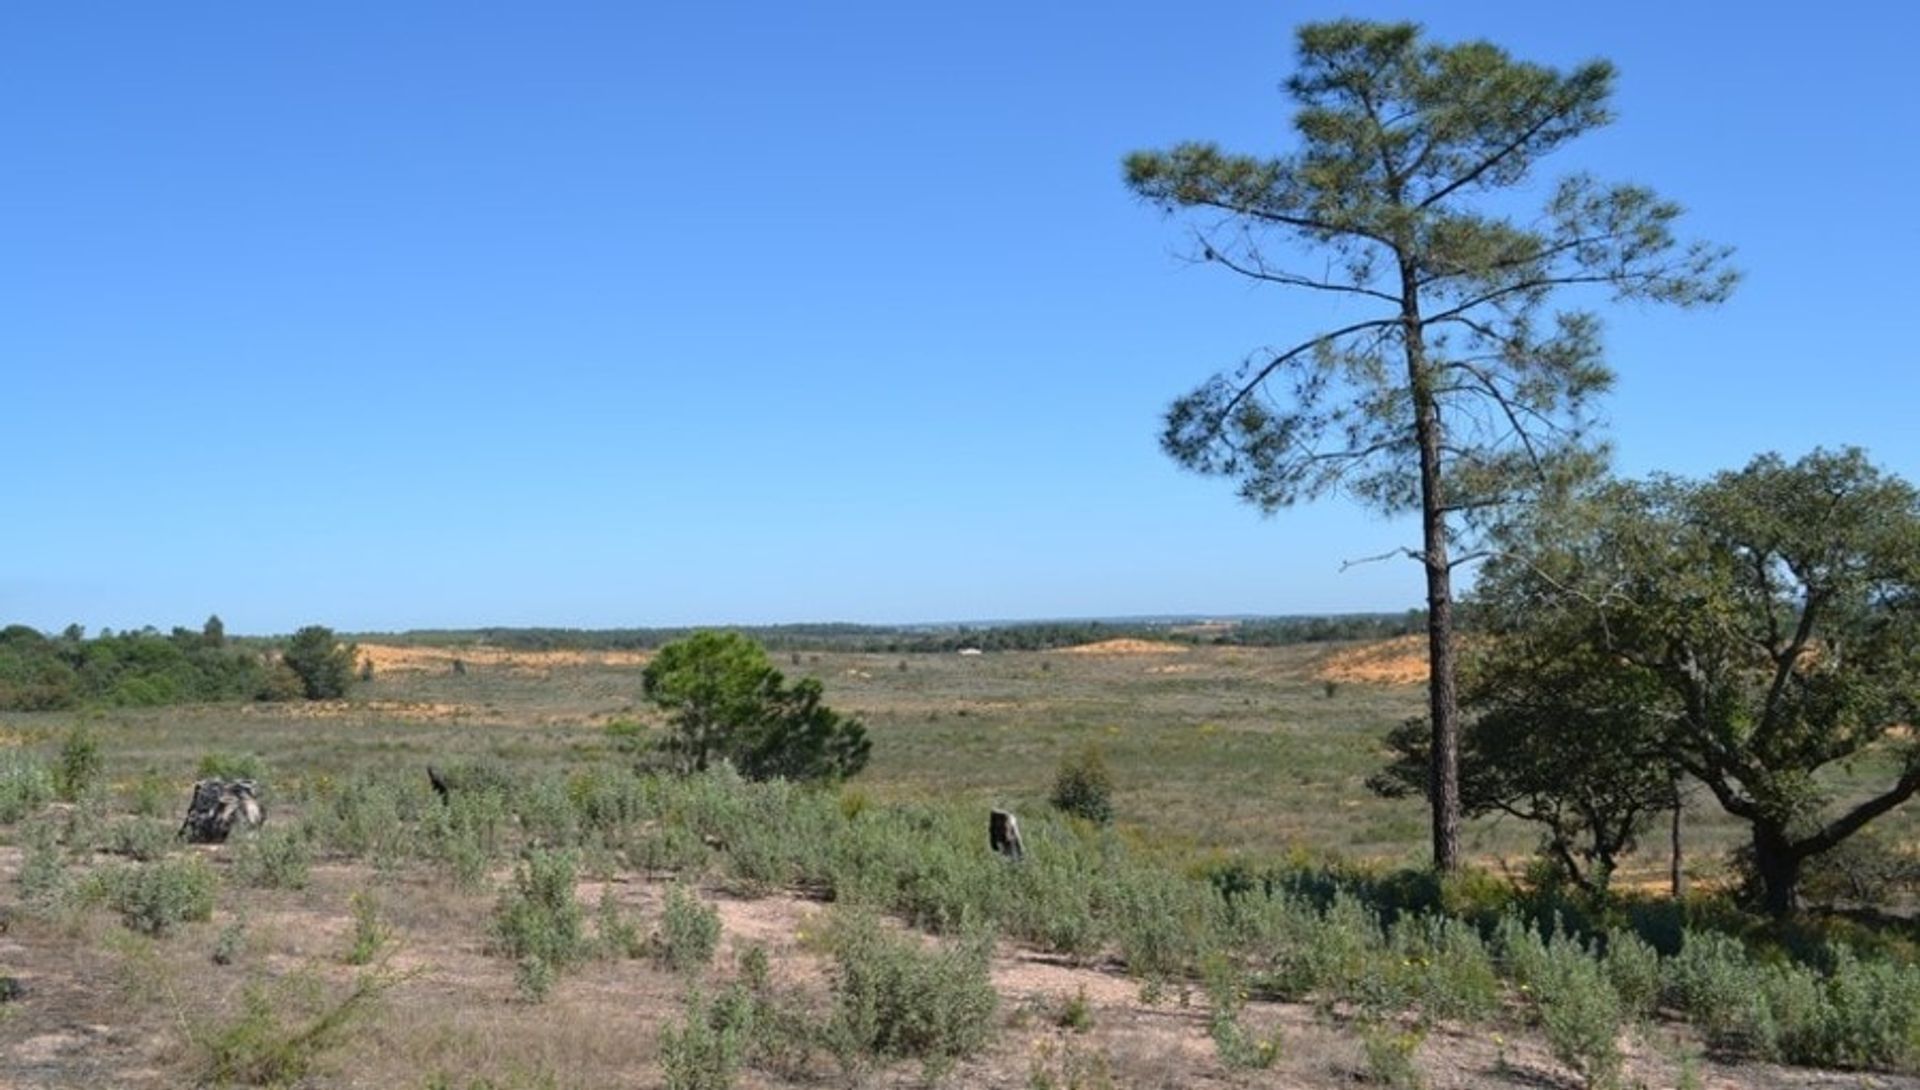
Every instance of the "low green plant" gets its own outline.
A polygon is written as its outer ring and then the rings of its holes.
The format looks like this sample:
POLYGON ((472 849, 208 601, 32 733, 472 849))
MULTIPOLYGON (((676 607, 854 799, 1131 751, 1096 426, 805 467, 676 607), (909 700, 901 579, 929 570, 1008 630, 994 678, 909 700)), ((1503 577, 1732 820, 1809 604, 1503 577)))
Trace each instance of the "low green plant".
POLYGON ((197 773, 200 778, 241 779, 251 780, 262 787, 270 776, 267 762, 257 753, 212 752, 203 755, 198 764, 197 773))
POLYGON ((147 769, 130 785, 128 805, 133 814, 146 818, 166 818, 173 810, 179 800, 177 785, 153 769, 147 769))
POLYGON ((55 791, 61 800, 71 802, 80 800, 96 783, 103 766, 103 760, 99 740, 88 727, 82 725, 71 728, 63 741, 54 771, 55 791))
POLYGON ((1209 1002, 1208 1029, 1219 1059, 1228 1069, 1265 1069, 1272 1066, 1280 1055, 1281 1041, 1277 1028, 1263 1034, 1250 1032, 1243 1019, 1243 1011, 1249 995, 1245 975, 1230 956, 1216 953, 1208 956, 1202 966, 1203 979, 1209 1002))
POLYGON ((1385 1021, 1367 1021, 1361 1028, 1362 1051, 1366 1066, 1364 1077, 1371 1082, 1400 1090, 1416 1090, 1424 1085, 1424 1079, 1415 1060, 1415 1055, 1425 1039, 1426 1030, 1423 1026, 1405 1027, 1385 1021))
POLYGON ((371 890, 356 891, 350 898, 349 905, 352 924, 349 944, 341 959, 345 964, 359 966, 374 962, 386 948, 392 937, 391 929, 384 920, 378 900, 371 890))
POLYGON ((195 1032, 195 1042, 201 1054, 203 1083, 212 1085, 291 1086, 306 1079, 324 1054, 346 1040, 353 1026, 371 1014, 383 996, 400 978, 363 973, 345 993, 328 997, 315 979, 302 975, 271 990, 256 982, 243 989, 240 1015, 225 1024, 195 1032), (289 1010, 307 1008, 305 1017, 289 1018, 289 1010))
POLYGON ((699 971, 711 964, 721 932, 721 925, 717 911, 684 886, 676 883, 668 890, 659 928, 652 943, 654 960, 673 971, 685 973, 699 971))
POLYGON ((597 943, 602 956, 612 958, 637 958, 646 952, 647 944, 641 936, 639 928, 621 909, 610 885, 603 886, 597 909, 597 943))
POLYGON ((1549 971, 1533 988, 1542 1027, 1553 1055, 1580 1075, 1587 1087, 1597 1090, 1618 1086, 1623 1059, 1618 1042, 1623 1020, 1621 999, 1607 979, 1605 966, 1571 941, 1562 940, 1553 945, 1549 971))
POLYGON ((1104 1054, 1098 1051, 1086 1052, 1077 1049, 1071 1041, 1058 1042, 1041 1041, 1031 1060, 1027 1084, 1028 1090, 1115 1090, 1116 1084, 1111 1065, 1104 1054))
POLYGON ((1063 1001, 1054 1018, 1055 1024, 1064 1029, 1078 1033, 1086 1033, 1094 1027, 1093 1009, 1083 985, 1070 997, 1063 1001))
POLYGON ((246 925, 243 919, 235 918, 223 927, 217 936, 210 958, 215 965, 228 966, 236 963, 245 949, 246 937, 246 925))
POLYGON ((144 862, 156 860, 168 854, 177 844, 176 832, 167 821, 136 817, 117 821, 110 829, 111 850, 120 855, 144 862))
POLYGON ((55 778, 51 770, 41 761, 19 751, 0 751, 0 823, 11 824, 19 821, 56 798, 55 778))
POLYGON ((1057 768, 1050 801, 1055 809, 1100 825, 1110 824, 1114 815, 1112 801, 1113 781, 1103 756, 1097 747, 1088 746, 1064 759, 1057 768))
POLYGON ((72 889, 74 884, 67 858, 52 827, 43 821, 29 827, 26 852, 17 875, 22 901, 34 911, 46 911, 61 903, 72 889))
POLYGON ((681 1023, 663 1028, 660 1035, 660 1055, 666 1090, 729 1090, 737 1084, 741 1064, 748 1049, 752 1031, 753 1005, 745 990, 735 986, 710 1002, 695 988, 686 997, 681 1023))
POLYGON ((582 959, 591 951, 584 935, 582 910, 574 894, 576 859, 570 852, 537 850, 530 851, 516 872, 513 887, 504 893, 495 908, 493 932, 495 950, 521 963, 523 991, 535 999, 544 998, 554 975, 582 959))
POLYGON ((197 856, 169 858, 150 863, 128 865, 104 872, 99 876, 109 905, 120 914, 129 929, 157 937, 167 935, 182 923, 210 919, 217 881, 212 869, 197 856))
POLYGON ((975 1053, 989 1041, 998 1000, 987 971, 992 940, 984 932, 938 947, 926 948, 918 939, 888 932, 872 914, 858 910, 837 911, 825 937, 835 959, 832 974, 833 1009, 826 1032, 834 1053, 850 1072, 871 1060, 918 1059, 929 1080, 945 1072, 956 1060, 975 1053))
POLYGON ((249 887, 265 889, 303 889, 310 879, 311 847, 303 829, 297 826, 278 825, 262 829, 260 833, 244 843, 237 854, 234 870, 238 880, 249 887))

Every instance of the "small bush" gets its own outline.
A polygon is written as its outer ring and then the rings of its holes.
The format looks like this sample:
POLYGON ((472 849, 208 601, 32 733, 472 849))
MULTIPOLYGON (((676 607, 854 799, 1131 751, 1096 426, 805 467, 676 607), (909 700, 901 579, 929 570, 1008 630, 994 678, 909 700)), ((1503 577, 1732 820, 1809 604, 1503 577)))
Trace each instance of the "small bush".
POLYGON ((1281 1043, 1277 1029, 1263 1036, 1249 1033, 1240 1016, 1249 995, 1244 975, 1229 958, 1217 954, 1209 957, 1203 967, 1203 976, 1209 1001, 1208 1029, 1220 1061, 1230 1069, 1266 1069, 1279 1058, 1281 1043))
POLYGON ((237 962, 244 951, 246 938, 244 920, 236 919, 229 922, 218 934, 211 955, 212 963, 221 966, 228 966, 237 962))
POLYGON ((76 726, 65 736, 54 772, 56 794, 61 800, 71 802, 81 799, 98 779, 103 763, 100 745, 97 738, 85 726, 76 726))
POLYGON ((372 963, 387 946, 392 932, 383 919, 377 898, 367 889, 352 894, 349 905, 353 925, 349 945, 342 958, 345 964, 358 966, 372 963))
POLYGON ((1618 1039, 1622 1025, 1621 1000, 1606 978, 1603 966, 1572 942, 1555 943, 1552 967, 1543 981, 1535 989, 1543 1029, 1553 1054, 1582 1077, 1589 1088, 1609 1088, 1617 1085, 1623 1061, 1618 1039))
POLYGON ((647 944, 642 940, 637 925, 621 911, 610 884, 603 888, 597 911, 597 943, 602 956, 610 958, 634 958, 646 952, 647 944))
POLYGON ((1606 976, 1619 996, 1625 1012, 1638 1019, 1649 1019, 1655 1014, 1661 988, 1659 955, 1653 947, 1630 931, 1615 931, 1609 934, 1605 959, 1606 976))
POLYGON ((1093 1009, 1083 985, 1074 995, 1063 1002, 1054 1019, 1055 1024, 1062 1028, 1078 1033, 1090 1032, 1094 1025, 1093 1009))
POLYGON ((260 834, 244 844, 236 858, 235 875, 247 886, 264 889, 303 889, 310 877, 311 850, 303 831, 295 827, 279 826, 264 829, 260 834))
POLYGON ((1416 1090, 1425 1083, 1413 1058, 1426 1037, 1425 1028, 1417 1027, 1409 1029, 1382 1022, 1367 1022, 1362 1029, 1362 1045, 1366 1068, 1364 1075, 1367 1081, 1399 1090, 1416 1090))
POLYGON ((589 951, 583 932, 583 912, 574 894, 576 863, 571 852, 537 850, 530 852, 516 872, 513 888, 503 894, 496 908, 494 924, 495 950, 526 964, 532 960, 554 973, 582 959, 589 951))
POLYGON ((947 1070, 955 1060, 977 1052, 988 1041, 998 1000, 988 975, 990 937, 980 934, 955 944, 928 950, 917 939, 887 932, 873 915, 851 910, 835 916, 828 938, 835 960, 832 985, 835 1006, 827 1032, 843 1065, 854 1071, 864 1059, 919 1059, 929 1078, 947 1070))
POLYGON ((343 1040, 352 1026, 372 1012, 382 994, 396 982, 391 978, 362 975, 341 998, 316 998, 317 984, 304 979, 279 988, 271 995, 257 983, 244 989, 240 1016, 228 1024, 196 1034, 196 1043, 203 1055, 203 1083, 214 1085, 288 1086, 305 1080, 320 1057, 343 1040), (288 1009, 301 1006, 313 1008, 309 1016, 298 1023, 287 1020, 288 1009))
POLYGON ((0 823, 14 824, 44 806, 56 797, 54 774, 42 762, 20 752, 0 752, 0 823))
POLYGON ((28 848, 17 875, 22 899, 28 907, 36 911, 49 910, 64 900, 73 887, 67 859, 52 828, 44 824, 37 824, 29 830, 28 848))
POLYGON ((177 842, 176 831, 169 822, 145 818, 132 818, 117 822, 111 827, 111 848, 115 853, 140 861, 152 861, 163 857, 173 849, 177 842))
POLYGON ((737 1084, 739 1070, 749 1045, 753 1009, 749 997, 740 988, 732 988, 710 1003, 696 989, 687 996, 683 1020, 678 1026, 668 1026, 660 1032, 661 1061, 667 1090, 728 1090, 737 1084))
POLYGON ((266 762, 258 754, 248 753, 215 752, 203 755, 198 765, 197 774, 200 778, 245 779, 254 781, 257 786, 264 787, 269 771, 266 762))
POLYGON ((108 903, 132 930, 155 936, 168 934, 181 923, 208 920, 213 910, 216 878, 212 870, 197 856, 126 866, 101 875, 108 903))
POLYGON ((656 961, 676 972, 695 972, 711 964, 720 937, 721 925, 717 910, 707 905, 684 886, 675 883, 668 891, 659 929, 653 939, 653 954, 656 961))
POLYGON ((1089 746, 1062 761, 1057 770, 1050 800, 1052 806, 1061 811, 1100 825, 1110 824, 1114 815, 1112 803, 1113 782, 1102 755, 1096 747, 1089 746))
POLYGON ((176 785, 167 778, 150 769, 140 776, 132 785, 129 807, 135 815, 147 818, 158 818, 168 816, 176 804, 176 785))

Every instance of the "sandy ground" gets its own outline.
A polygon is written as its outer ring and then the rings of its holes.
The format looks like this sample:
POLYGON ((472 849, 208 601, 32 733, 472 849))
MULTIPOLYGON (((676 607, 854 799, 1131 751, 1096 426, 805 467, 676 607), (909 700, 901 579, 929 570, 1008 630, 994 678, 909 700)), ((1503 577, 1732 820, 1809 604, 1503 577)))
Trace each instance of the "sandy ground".
POLYGON ((1408 685, 1426 683, 1429 674, 1426 637, 1419 635, 1408 635, 1351 649, 1330 656, 1317 672, 1322 679, 1333 681, 1408 685))
POLYGON ((1165 641, 1154 641, 1131 638, 1120 638, 1057 649, 1055 653, 1079 655, 1114 655, 1185 654, 1191 649, 1186 645, 1165 641))
POLYGON ((361 660, 371 660, 376 673, 451 672, 456 661, 469 665, 533 673, 560 667, 598 666, 644 666, 652 657, 652 652, 611 650, 602 651, 562 650, 540 651, 515 650, 485 646, 451 647, 396 646, 376 644, 359 644, 357 650, 361 660))

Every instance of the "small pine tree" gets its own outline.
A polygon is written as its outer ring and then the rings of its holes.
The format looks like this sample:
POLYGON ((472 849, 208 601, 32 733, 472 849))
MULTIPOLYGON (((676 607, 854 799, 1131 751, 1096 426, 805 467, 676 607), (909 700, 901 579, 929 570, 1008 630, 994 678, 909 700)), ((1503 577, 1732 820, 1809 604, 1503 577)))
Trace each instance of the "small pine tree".
POLYGON ((1101 825, 1110 824, 1113 818, 1112 796, 1113 786, 1112 779, 1102 755, 1097 747, 1089 745, 1077 753, 1064 759, 1058 768, 1050 802, 1056 809, 1101 825))

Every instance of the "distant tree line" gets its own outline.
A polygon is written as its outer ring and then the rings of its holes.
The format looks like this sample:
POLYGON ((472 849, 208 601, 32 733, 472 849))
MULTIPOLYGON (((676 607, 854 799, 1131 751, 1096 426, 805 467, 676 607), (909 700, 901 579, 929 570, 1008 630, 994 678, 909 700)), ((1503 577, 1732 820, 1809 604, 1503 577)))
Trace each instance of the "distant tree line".
POLYGON ((58 710, 90 705, 142 707, 218 701, 322 699, 343 696, 353 678, 355 647, 342 643, 324 626, 307 626, 280 648, 271 641, 229 641, 219 618, 213 615, 200 630, 176 627, 166 635, 151 627, 117 633, 105 629, 91 639, 75 624, 53 638, 23 624, 0 628, 0 711, 58 710))
MULTIPOLYGON (((724 627, 774 652, 947 653, 970 647, 986 651, 1036 651, 1123 638, 1151 639, 1201 645, 1274 646, 1313 642, 1384 639, 1424 630, 1424 611, 1266 617, 1213 622, 1191 620, 1026 622, 992 625, 888 626, 838 623, 724 627)), ((705 629, 672 627, 616 629, 488 628, 457 630, 416 630, 395 634, 361 634, 362 639, 416 646, 483 645, 521 651, 564 650, 654 650, 688 638, 705 629)))

